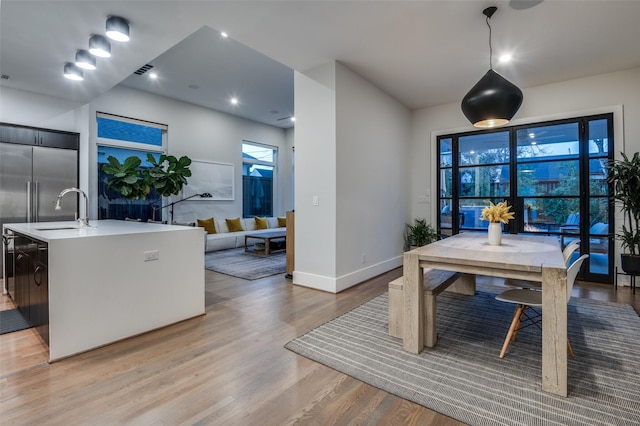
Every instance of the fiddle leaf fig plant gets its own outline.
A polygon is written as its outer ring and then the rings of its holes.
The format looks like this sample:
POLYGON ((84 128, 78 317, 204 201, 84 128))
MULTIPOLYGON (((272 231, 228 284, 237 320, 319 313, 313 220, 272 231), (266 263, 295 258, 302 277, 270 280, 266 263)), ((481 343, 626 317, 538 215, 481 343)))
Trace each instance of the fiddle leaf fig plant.
POLYGON ((153 187, 158 195, 167 197, 171 195, 177 195, 187 182, 186 178, 191 176, 190 166, 192 161, 187 156, 183 156, 178 159, 174 156, 170 155, 169 156, 162 154, 157 161, 150 153, 147 157, 148 162, 152 164, 152 168, 145 170, 153 187))
POLYGON ((159 197, 164 196, 177 195, 187 182, 187 178, 191 176, 190 166, 192 161, 189 157, 183 156, 178 159, 174 156, 163 154, 156 160, 152 154, 147 154, 147 160, 152 166, 148 168, 140 167, 142 162, 138 156, 127 157, 122 164, 113 156, 108 157, 108 163, 102 166, 102 170, 110 177, 107 187, 112 188, 129 200, 146 200, 153 189, 159 197))
POLYGON ((131 156, 125 159, 124 163, 120 163, 118 159, 112 156, 108 156, 108 163, 101 167, 106 174, 111 176, 107 186, 114 189, 127 199, 132 200, 140 199, 144 200, 151 191, 151 187, 148 181, 143 175, 140 169, 141 160, 136 156, 131 156))

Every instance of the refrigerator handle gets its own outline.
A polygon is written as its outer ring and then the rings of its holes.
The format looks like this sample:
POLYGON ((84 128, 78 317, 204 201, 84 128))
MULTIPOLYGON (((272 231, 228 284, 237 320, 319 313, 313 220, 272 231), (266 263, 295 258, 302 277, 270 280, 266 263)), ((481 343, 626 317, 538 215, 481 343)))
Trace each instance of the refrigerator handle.
POLYGON ((27 212, 27 223, 31 223, 32 221, 32 184, 31 180, 26 182, 27 200, 27 206, 26 204, 27 212))
POLYGON ((34 222, 39 222, 39 182, 35 180, 34 185, 34 189, 33 210, 33 218, 34 222))

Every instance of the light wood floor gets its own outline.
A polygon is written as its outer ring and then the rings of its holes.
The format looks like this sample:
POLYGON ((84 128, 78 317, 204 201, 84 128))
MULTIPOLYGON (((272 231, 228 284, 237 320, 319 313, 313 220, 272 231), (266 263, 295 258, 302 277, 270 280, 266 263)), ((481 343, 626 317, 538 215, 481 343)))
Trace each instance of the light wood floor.
MULTIPOLYGON (((388 282, 402 274, 399 268, 336 295, 294 286, 281 275, 254 281, 247 281, 206 271, 206 315, 51 364, 46 363, 46 348, 31 329, 0 336, 0 425, 37 425, 115 424, 150 425, 154 424, 275 425, 297 424, 328 425, 459 425, 456 421, 370 386, 283 349, 288 341, 384 292, 388 282)), ((630 303, 640 312, 640 291, 633 297, 628 287, 614 291, 611 285, 577 285, 574 294, 581 297, 630 303)), ((0 310, 12 308, 13 304, 7 296, 0 296, 0 310)))

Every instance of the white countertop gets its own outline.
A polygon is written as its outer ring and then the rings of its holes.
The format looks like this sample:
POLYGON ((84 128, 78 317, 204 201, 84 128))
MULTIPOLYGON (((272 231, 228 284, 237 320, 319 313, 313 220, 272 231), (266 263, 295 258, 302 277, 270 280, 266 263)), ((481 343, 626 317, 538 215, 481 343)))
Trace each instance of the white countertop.
POLYGON ((88 227, 81 227, 76 221, 50 222, 16 223, 5 223, 3 227, 27 236, 46 242, 56 240, 129 234, 157 232, 170 232, 190 230, 200 230, 204 233, 204 229, 177 225, 172 225, 114 220, 92 220, 88 227))

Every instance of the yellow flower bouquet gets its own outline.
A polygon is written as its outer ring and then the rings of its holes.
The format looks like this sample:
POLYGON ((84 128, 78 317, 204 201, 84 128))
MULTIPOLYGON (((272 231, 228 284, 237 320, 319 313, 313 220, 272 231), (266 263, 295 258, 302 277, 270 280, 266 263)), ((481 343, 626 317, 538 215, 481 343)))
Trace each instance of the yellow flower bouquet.
POLYGON ((508 206, 506 201, 494 204, 490 201, 490 206, 483 209, 481 213, 481 220, 486 220, 492 223, 499 223, 501 222, 507 224, 510 219, 514 219, 514 212, 509 211, 512 206, 508 206))

